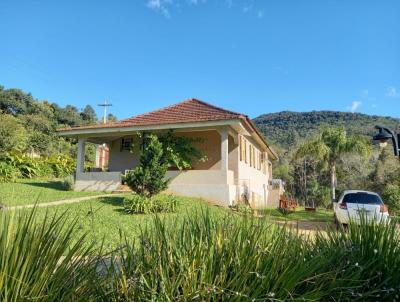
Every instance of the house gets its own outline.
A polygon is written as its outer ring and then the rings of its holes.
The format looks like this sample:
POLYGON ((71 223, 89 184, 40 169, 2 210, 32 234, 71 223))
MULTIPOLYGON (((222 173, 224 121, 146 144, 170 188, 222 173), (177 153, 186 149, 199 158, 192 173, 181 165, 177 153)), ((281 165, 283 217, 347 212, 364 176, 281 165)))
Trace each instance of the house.
POLYGON ((139 162, 138 132, 159 132, 173 130, 175 135, 179 135, 197 138, 201 138, 195 145, 207 158, 206 162, 196 161, 191 170, 182 171, 172 170, 168 171, 166 176, 170 179, 168 191, 175 194, 203 198, 227 206, 232 205, 240 201, 247 202, 253 207, 276 206, 278 202, 275 197, 271 200, 268 196, 276 196, 269 192, 277 189, 272 185, 272 161, 277 159, 277 155, 270 147, 249 118, 245 115, 220 108, 196 99, 189 99, 174 105, 113 123, 60 129, 59 134, 66 137, 74 137, 78 139, 78 147, 76 181, 76 190, 101 190, 112 191, 117 189, 121 183, 121 175, 127 170, 133 169, 139 162), (108 172, 84 172, 85 142, 91 142, 97 144, 106 144, 109 150, 108 172))

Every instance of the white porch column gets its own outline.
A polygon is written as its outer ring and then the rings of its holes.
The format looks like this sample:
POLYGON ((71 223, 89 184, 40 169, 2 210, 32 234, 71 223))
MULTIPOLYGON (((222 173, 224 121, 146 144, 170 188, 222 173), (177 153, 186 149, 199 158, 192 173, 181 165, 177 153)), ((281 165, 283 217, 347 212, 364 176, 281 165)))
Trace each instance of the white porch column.
POLYGON ((78 141, 77 160, 77 166, 76 173, 83 173, 84 171, 85 153, 85 146, 86 138, 79 138, 78 141))
POLYGON ((227 129, 222 129, 219 131, 221 138, 221 170, 226 171, 227 173, 228 169, 228 150, 229 146, 228 141, 228 133, 227 129))

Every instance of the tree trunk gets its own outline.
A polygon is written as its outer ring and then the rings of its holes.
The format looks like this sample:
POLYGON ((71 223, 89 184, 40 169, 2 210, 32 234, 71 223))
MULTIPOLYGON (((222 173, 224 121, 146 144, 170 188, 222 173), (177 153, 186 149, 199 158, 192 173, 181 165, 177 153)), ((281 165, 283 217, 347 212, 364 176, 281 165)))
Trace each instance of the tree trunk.
POLYGON ((330 164, 331 182, 332 202, 336 200, 336 187, 337 183, 336 178, 336 166, 335 162, 334 162, 330 164))

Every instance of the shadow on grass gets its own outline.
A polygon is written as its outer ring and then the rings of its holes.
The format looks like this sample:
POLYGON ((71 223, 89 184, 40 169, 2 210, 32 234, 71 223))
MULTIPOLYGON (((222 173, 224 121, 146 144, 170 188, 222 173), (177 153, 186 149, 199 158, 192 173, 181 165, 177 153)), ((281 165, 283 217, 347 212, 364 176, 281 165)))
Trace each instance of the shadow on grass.
POLYGON ((20 183, 22 183, 23 184, 38 187, 50 189, 61 191, 66 191, 63 189, 62 182, 60 181, 55 181, 37 182, 33 182, 25 181, 20 183))
POLYGON ((101 203, 113 206, 114 207, 116 207, 112 210, 121 214, 128 214, 124 209, 123 205, 123 201, 124 197, 120 196, 113 196, 109 197, 102 197, 98 198, 98 201, 101 203))

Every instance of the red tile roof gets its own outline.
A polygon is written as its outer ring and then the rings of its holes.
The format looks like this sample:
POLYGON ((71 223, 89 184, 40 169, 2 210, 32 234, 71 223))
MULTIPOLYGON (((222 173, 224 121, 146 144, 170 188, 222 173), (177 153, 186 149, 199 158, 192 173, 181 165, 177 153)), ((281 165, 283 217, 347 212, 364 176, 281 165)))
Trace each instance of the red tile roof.
POLYGON ((206 121, 226 120, 244 118, 242 114, 226 110, 193 98, 155 111, 154 111, 116 122, 122 126, 129 125, 141 125, 139 126, 148 125, 171 124, 206 121))
POLYGON ((245 115, 224 109, 199 100, 194 98, 192 98, 170 106, 122 120, 105 124, 101 124, 69 128, 57 129, 61 132, 65 132, 82 129, 113 128, 119 128, 137 126, 166 125, 169 124, 186 123, 210 121, 214 121, 238 119, 242 120, 245 124, 248 127, 258 135, 265 143, 268 146, 263 137, 248 117, 245 115))
POLYGON ((118 121, 105 124, 101 124, 58 129, 62 132, 78 129, 112 128, 115 128, 137 126, 147 126, 165 124, 171 124, 184 123, 208 121, 212 121, 236 119, 246 119, 245 115, 224 109, 218 107, 196 99, 192 98, 176 104, 150 112, 138 115, 133 117, 118 121))

